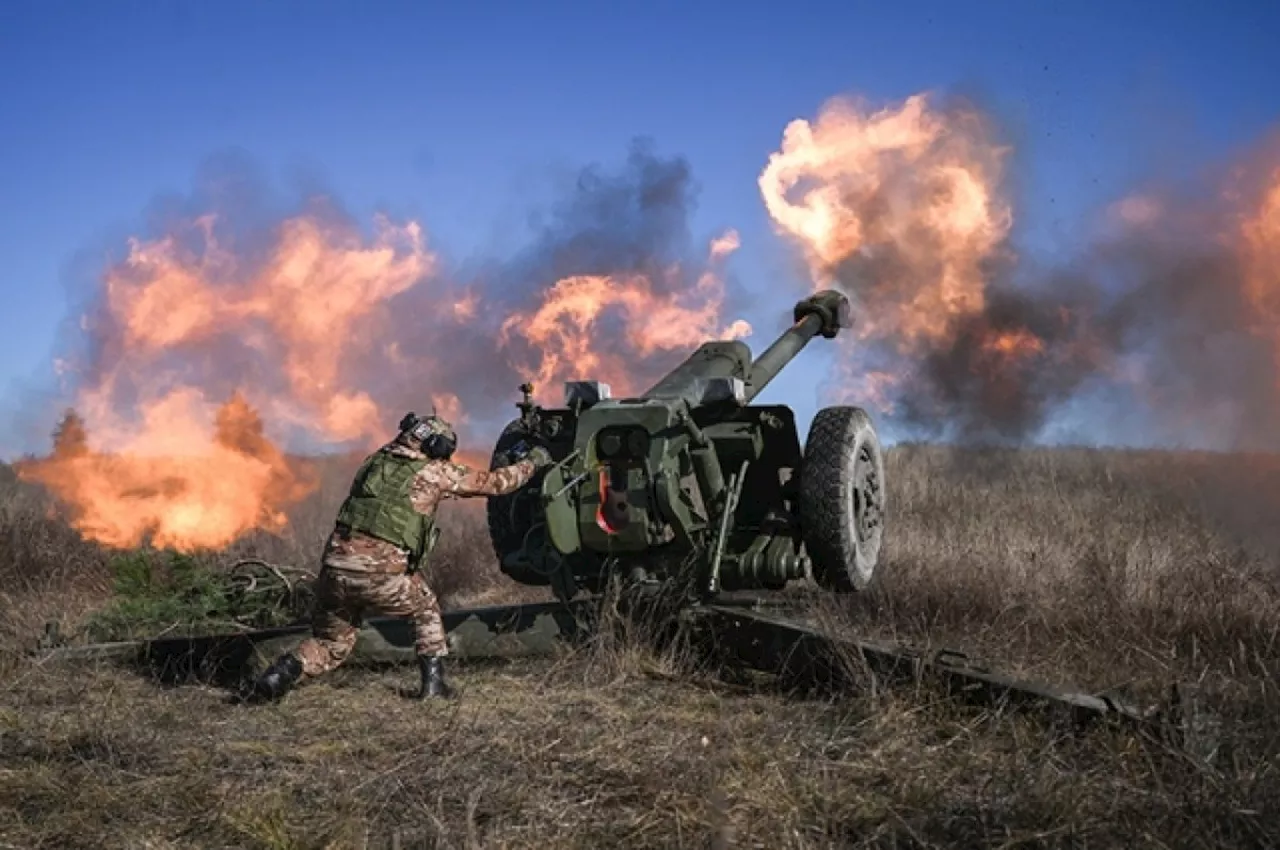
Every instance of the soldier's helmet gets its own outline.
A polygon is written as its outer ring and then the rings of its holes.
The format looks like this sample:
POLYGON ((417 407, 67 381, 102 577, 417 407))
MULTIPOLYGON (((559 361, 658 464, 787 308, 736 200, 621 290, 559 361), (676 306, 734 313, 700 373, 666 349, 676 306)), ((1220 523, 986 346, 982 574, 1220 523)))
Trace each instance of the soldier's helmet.
POLYGON ((429 457, 436 459, 449 459, 457 448, 457 435, 451 424, 444 419, 434 414, 424 417, 420 417, 410 411, 401 420, 399 426, 401 438, 419 447, 429 457))

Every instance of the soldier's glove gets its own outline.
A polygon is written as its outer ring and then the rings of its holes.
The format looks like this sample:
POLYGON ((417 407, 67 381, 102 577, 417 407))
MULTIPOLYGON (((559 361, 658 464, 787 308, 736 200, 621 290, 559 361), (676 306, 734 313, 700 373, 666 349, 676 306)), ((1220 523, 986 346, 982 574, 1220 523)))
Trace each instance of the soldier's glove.
POLYGON ((530 445, 522 439, 506 451, 506 465, 512 465, 524 459, 529 453, 531 449, 530 445))
POLYGON ((527 459, 533 462, 535 469, 541 468, 549 465, 553 463, 553 457, 547 449, 541 446, 537 446, 530 450, 526 456, 527 459))
POLYGON ((533 462, 535 469, 548 465, 554 461, 548 450, 541 446, 531 447, 526 441, 522 440, 509 449, 506 455, 508 466, 527 459, 533 462))

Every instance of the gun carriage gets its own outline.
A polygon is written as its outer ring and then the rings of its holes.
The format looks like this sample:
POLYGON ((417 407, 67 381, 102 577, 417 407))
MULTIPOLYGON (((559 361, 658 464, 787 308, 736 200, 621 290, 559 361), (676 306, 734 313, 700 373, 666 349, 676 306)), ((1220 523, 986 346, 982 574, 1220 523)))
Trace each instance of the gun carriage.
POLYGON ((534 444, 548 448, 556 462, 517 493, 489 500, 487 526, 503 573, 521 584, 551 586, 560 599, 572 599, 582 588, 595 593, 610 575, 658 583, 683 581, 704 601, 725 590, 778 589, 807 578, 838 594, 864 590, 875 576, 884 529, 885 493, 882 451, 871 417, 859 407, 839 406, 818 410, 802 446, 790 407, 752 403, 816 335, 830 339, 851 323, 849 301, 837 291, 821 291, 795 304, 793 323, 756 360, 742 341, 708 341, 650 388, 634 397, 613 398, 608 383, 582 380, 565 383, 563 406, 549 409, 533 403, 531 385, 524 384, 519 417, 508 424, 493 449, 491 467, 505 466, 534 444))

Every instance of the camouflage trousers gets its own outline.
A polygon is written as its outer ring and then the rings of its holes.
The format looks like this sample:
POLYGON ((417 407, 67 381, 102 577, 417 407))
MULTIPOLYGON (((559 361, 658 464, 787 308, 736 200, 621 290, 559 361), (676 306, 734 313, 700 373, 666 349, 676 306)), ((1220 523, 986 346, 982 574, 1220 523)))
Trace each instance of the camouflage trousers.
POLYGON ((323 567, 315 584, 315 607, 312 619, 312 635, 295 650, 307 677, 314 677, 335 669, 347 659, 355 645, 360 624, 366 614, 410 618, 414 627, 416 653, 420 655, 448 655, 448 648, 437 598, 420 574, 373 574, 349 572, 323 567))

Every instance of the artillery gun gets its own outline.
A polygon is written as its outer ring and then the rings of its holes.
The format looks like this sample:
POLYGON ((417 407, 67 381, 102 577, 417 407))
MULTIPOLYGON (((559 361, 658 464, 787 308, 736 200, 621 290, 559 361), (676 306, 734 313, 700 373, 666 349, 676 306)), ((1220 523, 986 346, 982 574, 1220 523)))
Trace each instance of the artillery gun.
POLYGON ((634 397, 612 399, 609 384, 584 380, 565 383, 563 407, 546 408, 533 403, 531 385, 523 384, 519 417, 508 424, 494 446, 490 468, 505 466, 534 444, 546 447, 555 461, 517 492, 488 501, 488 530, 503 573, 520 584, 547 586, 566 602, 583 589, 596 594, 610 576, 661 584, 679 583, 705 602, 723 591, 756 589, 779 590, 792 581, 810 579, 827 590, 845 594, 866 589, 876 574, 884 526, 885 478, 881 447, 871 418, 861 407, 831 406, 817 411, 802 447, 793 411, 783 405, 752 405, 753 401, 816 335, 831 339, 850 324, 850 306, 846 296, 828 289, 801 300, 793 309, 794 322, 756 360, 742 341, 708 341, 648 390, 634 397))
MULTIPOLYGON (((634 398, 611 398, 608 385, 593 381, 568 381, 563 408, 543 408, 532 401, 532 386, 524 384, 519 417, 508 424, 495 445, 490 467, 506 466, 533 444, 547 447, 554 461, 514 494, 488 498, 488 529, 503 572, 519 584, 551 586, 559 601, 448 610, 442 616, 452 655, 462 658, 548 654, 594 630, 605 582, 617 575, 643 589, 676 590, 682 604, 679 615, 706 653, 799 683, 843 691, 861 687, 868 671, 879 681, 916 682, 927 675, 952 693, 993 706, 1046 707, 1080 721, 1114 717, 1144 732, 1159 732, 1191 753, 1216 747, 1215 738, 1205 735, 1195 689, 1177 683, 1168 704, 1145 710, 1108 695, 1095 695, 1007 677, 952 649, 926 651, 832 632, 788 615, 784 598, 776 615, 763 610, 766 600, 714 599, 723 590, 780 590, 793 580, 810 579, 835 594, 862 591, 875 579, 884 530, 885 478, 880 444, 871 418, 859 407, 828 407, 817 411, 802 448, 792 411, 787 406, 750 404, 816 335, 831 339, 850 324, 849 302, 838 292, 823 290, 794 305, 794 324, 753 362, 749 348, 739 341, 707 341, 651 388, 634 398)), ((43 657, 132 659, 168 682, 192 678, 252 681, 253 659, 273 658, 300 642, 311 628, 303 622, 287 627, 51 649, 43 657)), ((355 653, 371 660, 413 662, 415 635, 408 620, 375 616, 364 623, 355 653)))

